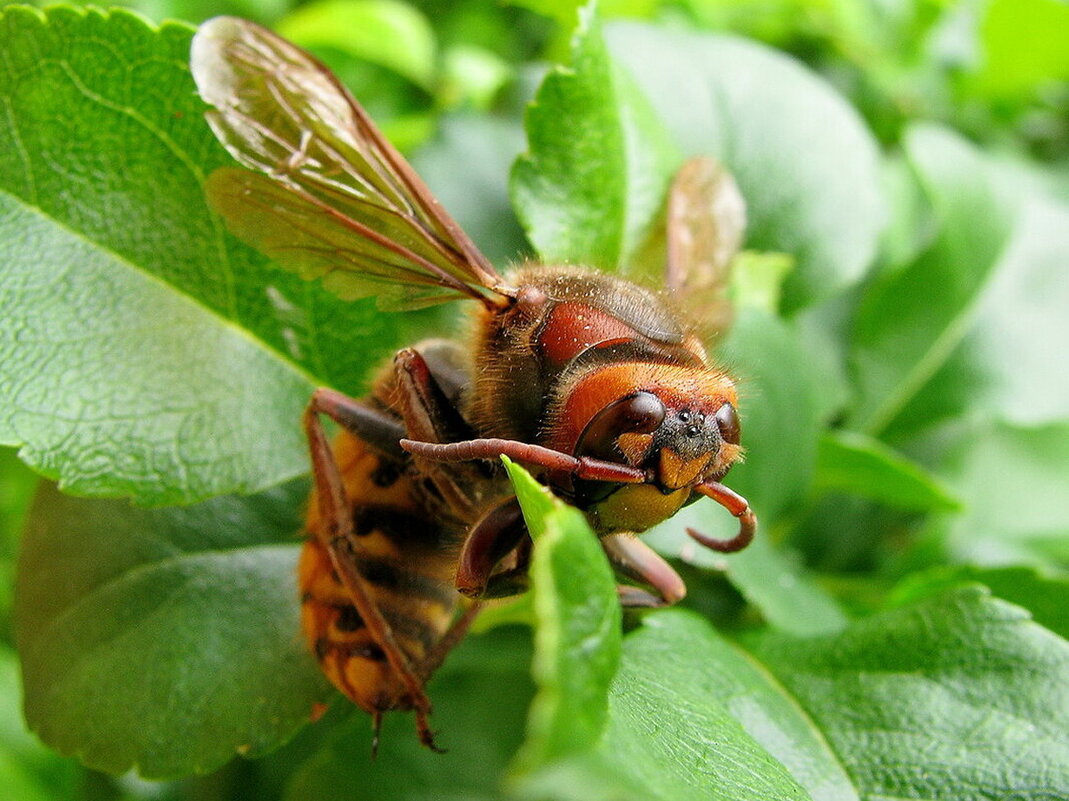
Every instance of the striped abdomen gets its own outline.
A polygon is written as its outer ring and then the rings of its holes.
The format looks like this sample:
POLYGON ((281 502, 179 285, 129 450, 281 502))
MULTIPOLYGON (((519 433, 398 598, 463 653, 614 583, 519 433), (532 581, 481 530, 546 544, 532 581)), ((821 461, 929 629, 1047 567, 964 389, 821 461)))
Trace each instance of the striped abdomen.
MULTIPOLYGON (((343 432, 334 443, 334 452, 352 505, 358 552, 354 561, 369 596, 391 627, 398 645, 417 671, 447 631, 461 599, 454 586, 458 536, 421 508, 413 481, 398 464, 370 450, 363 442, 343 432)), ((299 564, 299 583, 302 600, 302 624, 308 642, 329 681, 367 712, 412 708, 411 700, 333 569, 329 555, 315 535, 320 522, 317 505, 313 495, 307 522, 308 537, 299 564)))

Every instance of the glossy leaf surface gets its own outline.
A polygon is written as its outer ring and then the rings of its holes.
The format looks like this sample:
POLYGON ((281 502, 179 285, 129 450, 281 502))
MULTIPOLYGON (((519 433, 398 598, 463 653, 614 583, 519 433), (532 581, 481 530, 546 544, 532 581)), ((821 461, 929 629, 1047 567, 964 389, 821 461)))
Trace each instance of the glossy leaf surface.
POLYGON ((50 746, 101 770, 119 774, 133 768, 146 777, 165 777, 210 771, 238 754, 258 755, 276 748, 309 720, 314 705, 332 694, 301 637, 296 582, 298 514, 308 487, 304 481, 252 498, 223 497, 193 507, 140 511, 121 501, 73 499, 45 486, 34 505, 20 561, 16 616, 28 725, 50 746))

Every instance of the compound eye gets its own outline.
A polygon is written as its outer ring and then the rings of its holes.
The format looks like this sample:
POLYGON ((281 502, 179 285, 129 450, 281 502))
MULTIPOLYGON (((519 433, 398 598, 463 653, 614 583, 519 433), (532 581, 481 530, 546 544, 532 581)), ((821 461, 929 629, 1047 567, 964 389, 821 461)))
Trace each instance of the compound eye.
POLYGON ((586 455, 613 460, 618 458, 615 451, 617 439, 625 433, 647 434, 656 430, 662 423, 666 415, 665 407, 657 396, 648 392, 641 391, 610 404, 592 419, 582 434, 576 451, 577 455, 586 455))
POLYGON ((724 403, 717 411, 714 418, 718 424, 722 440, 730 444, 738 445, 740 441, 740 425, 736 411, 731 403, 724 403))
POLYGON ((649 392, 642 391, 616 402, 606 409, 599 417, 611 415, 616 425, 617 433, 628 432, 635 432, 646 433, 653 431, 662 423, 666 415, 666 410, 661 400, 655 395, 649 392))

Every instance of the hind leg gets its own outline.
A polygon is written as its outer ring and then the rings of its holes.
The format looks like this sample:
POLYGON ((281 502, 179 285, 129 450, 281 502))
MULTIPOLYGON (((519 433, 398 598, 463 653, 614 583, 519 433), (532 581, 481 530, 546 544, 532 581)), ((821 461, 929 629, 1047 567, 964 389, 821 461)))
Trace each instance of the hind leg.
POLYGON ((417 718, 417 725, 421 741, 429 747, 434 748, 433 736, 427 719, 431 706, 423 687, 423 678, 400 647, 389 624, 372 598, 358 569, 361 556, 361 548, 354 530, 351 504, 344 487, 338 466, 319 417, 319 413, 326 413, 347 428, 348 414, 366 409, 364 405, 337 393, 321 390, 315 394, 304 415, 304 427, 308 438, 321 525, 316 527, 315 535, 328 554, 335 572, 375 641, 381 648, 388 662, 406 689, 417 718))

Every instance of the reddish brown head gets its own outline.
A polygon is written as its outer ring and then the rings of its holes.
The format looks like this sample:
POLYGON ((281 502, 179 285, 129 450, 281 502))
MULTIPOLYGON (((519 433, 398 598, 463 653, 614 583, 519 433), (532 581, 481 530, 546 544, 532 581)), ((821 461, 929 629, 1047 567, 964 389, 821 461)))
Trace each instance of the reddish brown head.
POLYGON ((552 415, 547 445, 560 450, 610 461, 623 461, 632 466, 650 470, 658 490, 666 496, 706 480, 719 480, 741 455, 739 422, 736 413, 737 397, 733 381, 721 371, 680 365, 626 362, 592 369, 573 382, 552 415))

